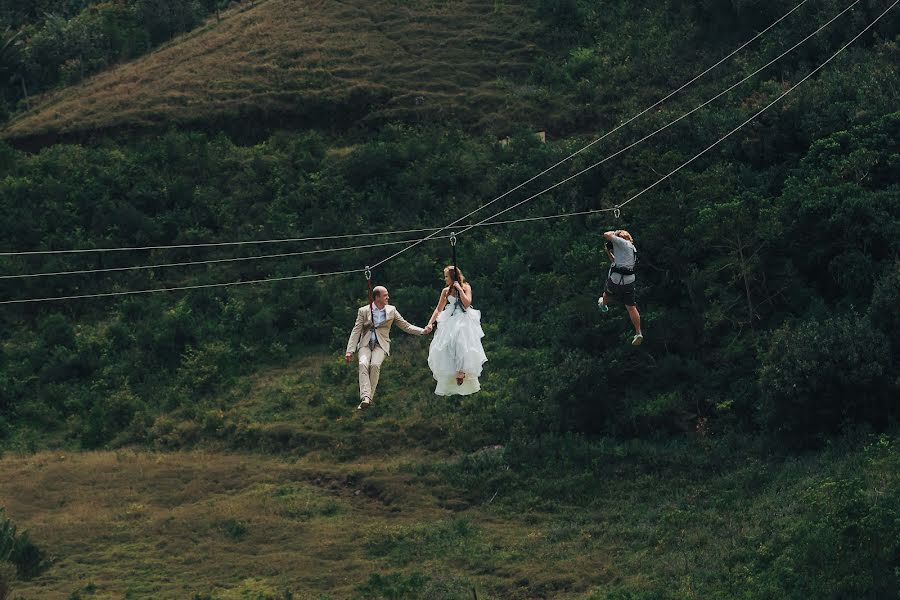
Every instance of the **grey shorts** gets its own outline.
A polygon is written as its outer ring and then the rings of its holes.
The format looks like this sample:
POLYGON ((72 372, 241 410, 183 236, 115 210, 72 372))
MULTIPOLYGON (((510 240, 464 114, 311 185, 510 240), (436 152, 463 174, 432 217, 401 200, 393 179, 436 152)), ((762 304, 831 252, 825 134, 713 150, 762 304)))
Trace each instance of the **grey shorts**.
POLYGON ((605 291, 610 298, 621 302, 627 306, 635 306, 635 284, 634 282, 627 284, 616 284, 611 279, 607 279, 605 291))

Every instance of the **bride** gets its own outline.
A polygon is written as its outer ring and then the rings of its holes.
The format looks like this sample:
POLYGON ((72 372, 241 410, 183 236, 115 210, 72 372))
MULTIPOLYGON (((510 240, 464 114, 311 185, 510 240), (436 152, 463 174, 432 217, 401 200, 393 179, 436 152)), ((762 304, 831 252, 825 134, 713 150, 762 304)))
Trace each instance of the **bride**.
POLYGON ((481 341, 484 334, 480 323, 481 312, 471 307, 472 289, 460 270, 453 266, 446 266, 443 271, 446 287, 442 290, 439 302, 427 325, 438 324, 437 331, 430 345, 428 363, 437 382, 435 395, 467 395, 480 391, 479 379, 483 363, 487 361, 481 341))

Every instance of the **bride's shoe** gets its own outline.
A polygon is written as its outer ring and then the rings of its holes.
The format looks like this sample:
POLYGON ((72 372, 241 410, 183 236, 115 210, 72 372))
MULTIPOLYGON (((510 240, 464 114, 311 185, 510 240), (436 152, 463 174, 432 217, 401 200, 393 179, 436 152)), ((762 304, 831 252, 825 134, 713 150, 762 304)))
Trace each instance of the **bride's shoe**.
POLYGON ((457 385, 460 386, 462 385, 465 379, 465 373, 461 372, 457 373, 456 380, 457 385))

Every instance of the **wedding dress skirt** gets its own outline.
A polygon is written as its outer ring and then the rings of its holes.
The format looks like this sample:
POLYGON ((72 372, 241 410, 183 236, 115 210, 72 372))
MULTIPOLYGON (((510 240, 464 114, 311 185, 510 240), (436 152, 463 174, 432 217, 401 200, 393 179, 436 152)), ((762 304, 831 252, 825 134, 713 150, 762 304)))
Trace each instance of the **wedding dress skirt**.
POLYGON ((428 360, 429 366, 437 383, 435 391, 436 395, 468 395, 480 391, 479 377, 482 371, 482 366, 487 360, 480 339, 485 336, 481 326, 481 312, 471 307, 463 311, 461 306, 457 306, 458 298, 450 296, 444 309, 437 318, 437 329, 430 345, 428 360), (465 380, 461 385, 457 385, 456 374, 460 371, 465 373, 465 380))

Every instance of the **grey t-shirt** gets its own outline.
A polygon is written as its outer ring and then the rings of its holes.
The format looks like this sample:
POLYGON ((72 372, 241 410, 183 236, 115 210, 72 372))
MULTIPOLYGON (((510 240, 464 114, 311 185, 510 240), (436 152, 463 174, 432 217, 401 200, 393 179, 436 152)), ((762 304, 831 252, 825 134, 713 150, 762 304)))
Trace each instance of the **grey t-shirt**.
POLYGON ((625 268, 633 269, 636 263, 635 259, 636 247, 630 242, 617 236, 613 235, 611 239, 613 246, 613 251, 614 259, 610 268, 609 277, 613 283, 620 285, 633 283, 635 280, 635 275, 624 275, 612 272, 612 267, 617 266, 625 268))

